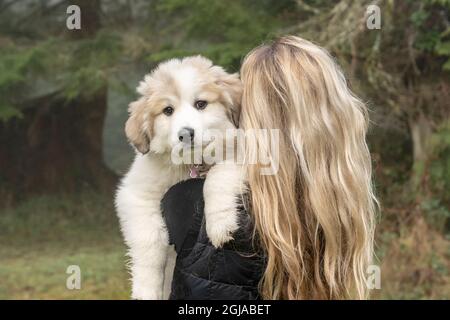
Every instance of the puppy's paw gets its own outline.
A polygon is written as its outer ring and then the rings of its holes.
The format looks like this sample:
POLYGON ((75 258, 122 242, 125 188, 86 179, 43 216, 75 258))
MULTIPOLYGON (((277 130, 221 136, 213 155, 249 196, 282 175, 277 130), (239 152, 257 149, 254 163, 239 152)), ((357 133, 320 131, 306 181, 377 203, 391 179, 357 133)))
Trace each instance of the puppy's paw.
POLYGON ((238 229, 237 214, 236 210, 226 210, 219 213, 207 214, 206 217, 206 231, 209 238, 214 247, 217 248, 221 247, 229 241, 233 240, 233 233, 238 229))
POLYGON ((145 286, 133 284, 132 293, 132 294, 131 298, 135 300, 162 300, 163 298, 163 293, 161 290, 149 288, 145 286))

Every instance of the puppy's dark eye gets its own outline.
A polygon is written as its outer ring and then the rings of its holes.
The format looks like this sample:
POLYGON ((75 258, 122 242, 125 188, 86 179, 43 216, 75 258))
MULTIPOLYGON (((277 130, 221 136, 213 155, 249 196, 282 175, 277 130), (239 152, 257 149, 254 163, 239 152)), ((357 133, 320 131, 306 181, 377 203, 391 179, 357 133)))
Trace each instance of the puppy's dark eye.
POLYGON ((169 106, 168 106, 163 109, 163 113, 168 116, 172 115, 174 111, 173 107, 169 106))
POLYGON ((195 106, 198 110, 202 110, 205 109, 208 104, 208 102, 203 100, 199 100, 195 102, 195 106))

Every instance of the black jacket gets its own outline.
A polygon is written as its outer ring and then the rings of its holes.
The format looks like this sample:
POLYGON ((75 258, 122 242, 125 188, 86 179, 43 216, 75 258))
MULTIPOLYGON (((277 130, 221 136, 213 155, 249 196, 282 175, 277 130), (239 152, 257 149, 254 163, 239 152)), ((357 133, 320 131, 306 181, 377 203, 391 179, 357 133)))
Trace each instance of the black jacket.
POLYGON ((174 186, 166 193, 162 201, 162 209, 169 232, 170 242, 175 245, 175 249, 178 254, 174 274, 170 299, 238 299, 243 300, 258 299, 258 284, 264 270, 265 260, 259 249, 255 250, 256 245, 252 238, 253 227, 249 216, 243 209, 239 208, 240 215, 239 220, 240 227, 233 236, 234 240, 226 244, 223 248, 217 249, 209 242, 205 228, 203 193, 203 179, 189 179, 174 186))

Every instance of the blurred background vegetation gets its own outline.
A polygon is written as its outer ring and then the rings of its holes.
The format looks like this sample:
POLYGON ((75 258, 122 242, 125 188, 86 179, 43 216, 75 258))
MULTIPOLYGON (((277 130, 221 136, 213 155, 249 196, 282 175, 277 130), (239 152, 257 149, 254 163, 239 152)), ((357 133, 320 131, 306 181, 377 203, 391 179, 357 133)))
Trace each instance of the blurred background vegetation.
POLYGON ((405 299, 450 298, 450 23, 450 0, 382 0, 374 1, 340 0, 94 0, 0 0, 0 298, 38 299, 57 298, 125 299, 129 297, 129 285, 125 265, 126 258, 113 206, 113 187, 129 165, 133 155, 123 133, 128 103, 135 98, 135 88, 139 80, 161 60, 195 54, 203 54, 230 71, 238 71, 242 59, 250 49, 278 35, 297 34, 326 47, 343 67, 351 86, 370 106, 372 123, 369 140, 374 162, 376 188, 382 204, 377 231, 377 254, 382 273, 381 290, 374 290, 372 298, 405 299), (66 267, 72 264, 80 265, 82 272, 82 290, 66 290, 66 267), (72 3, 81 7, 81 30, 67 30, 66 25, 66 9, 72 3), (372 3, 381 8, 381 30, 366 29, 366 9, 372 3))

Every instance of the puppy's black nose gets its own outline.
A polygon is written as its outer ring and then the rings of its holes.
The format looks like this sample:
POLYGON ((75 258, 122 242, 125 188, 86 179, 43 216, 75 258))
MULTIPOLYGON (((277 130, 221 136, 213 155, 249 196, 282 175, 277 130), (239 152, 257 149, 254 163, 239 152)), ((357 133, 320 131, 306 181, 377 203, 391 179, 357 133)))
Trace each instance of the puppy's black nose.
POLYGON ((178 136, 180 141, 186 143, 190 143, 193 141, 194 137, 194 129, 188 127, 184 127, 178 132, 178 136))

